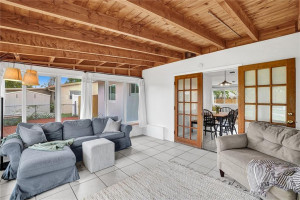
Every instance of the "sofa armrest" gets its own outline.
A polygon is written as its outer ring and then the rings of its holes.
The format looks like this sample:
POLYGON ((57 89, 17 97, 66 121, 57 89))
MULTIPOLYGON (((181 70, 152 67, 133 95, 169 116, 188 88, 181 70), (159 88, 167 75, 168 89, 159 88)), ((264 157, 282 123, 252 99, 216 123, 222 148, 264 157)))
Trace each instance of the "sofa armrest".
POLYGON ((130 133, 132 129, 132 126, 131 125, 121 124, 121 132, 124 132, 126 137, 129 137, 130 133))
POLYGON ((14 138, 5 142, 5 143, 1 148, 1 154, 8 157, 10 161, 8 166, 2 175, 2 178, 6 180, 10 180, 18 178, 17 177, 17 172, 19 164, 19 163, 23 149, 23 144, 21 140, 16 138, 14 138))
POLYGON ((246 148, 248 143, 247 136, 246 134, 238 134, 236 135, 231 135, 219 137, 216 139, 217 149, 218 154, 219 152, 231 149, 246 148))

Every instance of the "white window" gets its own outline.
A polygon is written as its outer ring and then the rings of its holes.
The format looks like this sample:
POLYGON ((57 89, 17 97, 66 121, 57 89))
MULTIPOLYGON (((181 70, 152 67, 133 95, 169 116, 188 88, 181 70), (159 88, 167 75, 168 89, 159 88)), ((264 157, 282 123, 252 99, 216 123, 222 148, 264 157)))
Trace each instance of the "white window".
POLYGON ((213 90, 213 100, 214 100, 213 104, 237 104, 238 102, 238 92, 237 88, 216 88, 214 89, 213 90))
POLYGON ((129 95, 130 96, 133 94, 138 94, 139 93, 139 89, 138 84, 130 84, 129 95))
POLYGON ((81 91, 77 90, 70 90, 69 92, 70 96, 69 97, 71 100, 73 95, 77 95, 80 96, 81 95, 81 91))
POLYGON ((114 84, 112 85, 110 85, 109 88, 109 100, 111 101, 115 101, 116 99, 116 85, 114 84))

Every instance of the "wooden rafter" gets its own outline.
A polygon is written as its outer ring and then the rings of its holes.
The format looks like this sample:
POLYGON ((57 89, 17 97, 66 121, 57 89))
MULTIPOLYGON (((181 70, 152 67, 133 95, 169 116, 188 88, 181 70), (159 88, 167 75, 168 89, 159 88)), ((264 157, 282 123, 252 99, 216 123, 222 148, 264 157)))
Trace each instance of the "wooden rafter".
POLYGON ((77 23, 105 30, 114 32, 141 39, 146 40, 165 45, 173 47, 178 48, 184 51, 189 51, 195 53, 201 53, 201 50, 199 46, 191 44, 172 36, 164 35, 154 31, 129 22, 124 20, 102 14, 95 11, 89 10, 80 6, 75 5, 68 1, 55 1, 54 4, 52 0, 33 0, 29 1, 15 0, 0 0, 4 4, 13 6, 19 8, 28 10, 34 12, 77 23))
POLYGON ((51 56, 49 59, 48 66, 49 66, 54 62, 55 58, 56 57, 51 56))
POLYGON ((167 63, 168 59, 167 58, 155 55, 151 55, 138 52, 131 51, 103 46, 103 47, 99 48, 99 46, 91 44, 87 44, 79 42, 65 40, 61 39, 38 35, 26 33, 19 32, 5 29, 0 29, 1 42, 4 42, 8 44, 16 44, 30 46, 34 46, 46 48, 56 49, 68 51, 79 52, 108 56, 125 58, 139 60, 145 60, 162 63, 167 63))
POLYGON ((134 51, 141 52, 154 55, 158 55, 175 59, 179 60, 183 58, 182 53, 164 48, 159 48, 155 46, 151 45, 147 45, 125 39, 121 37, 117 37, 108 35, 103 35, 99 33, 92 31, 74 29, 70 27, 65 26, 49 22, 26 17, 10 13, 6 11, 1 11, 0 20, 0 28, 3 28, 22 32, 26 32, 32 34, 36 34, 58 38, 71 40, 81 42, 97 45, 109 47, 113 47, 128 50, 134 51), (51 29, 51 27, 55 27, 55 29, 51 29))
POLYGON ((252 22, 247 15, 242 9, 236 0, 216 0, 223 9, 236 21, 242 26, 245 31, 254 41, 258 41, 259 39, 258 35, 258 31, 255 27, 252 22))
POLYGON ((222 49, 226 48, 225 47, 225 43, 222 39, 215 35, 197 26, 197 25, 186 20, 184 16, 173 10, 168 8, 168 7, 161 2, 159 1, 136 0, 135 0, 121 0, 127 4, 129 3, 133 6, 143 10, 159 16, 176 27, 196 36, 201 38, 214 45, 222 49))
POLYGON ((2 41, 0 41, 0 52, 15 53, 29 55, 45 56, 48 57, 55 56, 56 58, 60 58, 81 59, 95 61, 102 61, 114 63, 135 64, 143 65, 148 66, 154 66, 153 62, 137 60, 132 60, 124 58, 106 56, 91 54, 81 53, 54 49, 50 49, 35 47, 27 46, 15 44, 10 44, 2 43, 2 41))
POLYGON ((300 31, 300 0, 298 0, 298 22, 297 23, 299 33, 300 31))

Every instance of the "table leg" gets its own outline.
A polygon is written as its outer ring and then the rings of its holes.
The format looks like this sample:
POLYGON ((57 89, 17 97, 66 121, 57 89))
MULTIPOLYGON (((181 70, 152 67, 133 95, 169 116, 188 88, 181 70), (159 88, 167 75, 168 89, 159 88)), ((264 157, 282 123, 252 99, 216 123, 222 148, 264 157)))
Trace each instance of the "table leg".
POLYGON ((222 127, 223 117, 220 117, 220 136, 222 136, 222 127))

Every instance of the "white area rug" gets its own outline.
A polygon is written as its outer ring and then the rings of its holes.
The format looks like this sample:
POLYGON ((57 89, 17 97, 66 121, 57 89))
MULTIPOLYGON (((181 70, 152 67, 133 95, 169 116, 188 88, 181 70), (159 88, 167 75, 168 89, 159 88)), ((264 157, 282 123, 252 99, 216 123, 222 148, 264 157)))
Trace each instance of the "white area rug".
POLYGON ((163 200, 172 199, 183 200, 187 199, 208 200, 258 200, 248 193, 231 185, 229 185, 213 178, 194 171, 186 167, 173 163, 162 163, 156 167, 146 171, 141 172, 125 180, 100 191, 100 192, 84 199, 93 200, 127 200, 132 199, 137 200, 152 199, 163 200))

